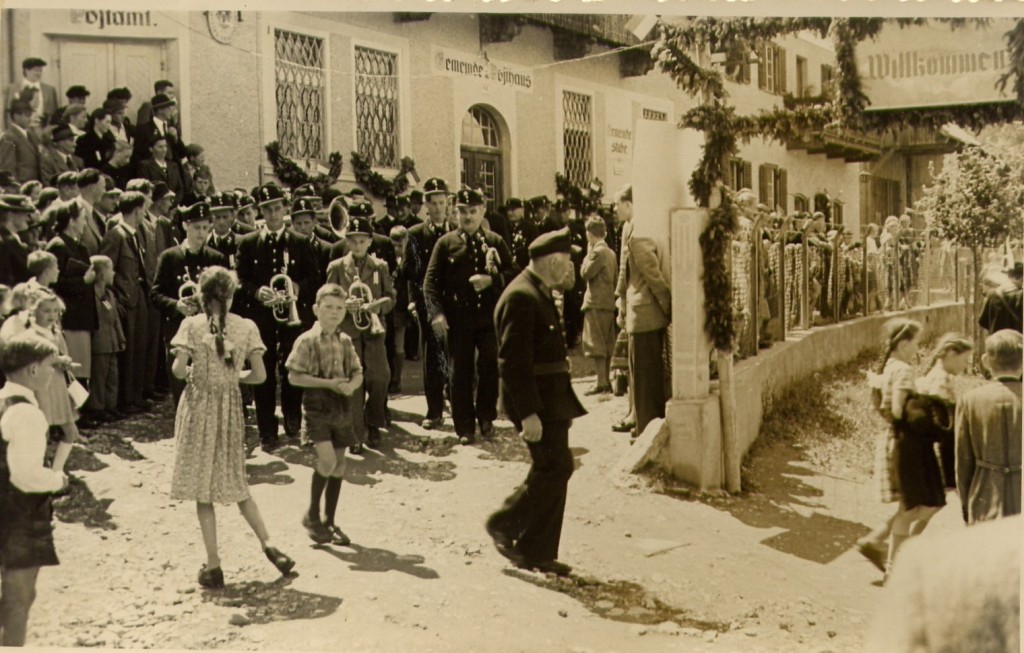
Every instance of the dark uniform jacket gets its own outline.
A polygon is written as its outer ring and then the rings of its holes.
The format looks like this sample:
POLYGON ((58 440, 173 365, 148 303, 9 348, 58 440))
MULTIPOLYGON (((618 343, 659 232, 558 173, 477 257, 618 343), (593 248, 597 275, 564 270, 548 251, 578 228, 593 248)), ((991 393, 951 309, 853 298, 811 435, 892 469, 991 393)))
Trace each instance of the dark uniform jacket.
POLYGON ((432 320, 440 314, 444 314, 450 327, 476 327, 493 324, 494 308, 506 284, 515 274, 517 270, 507 246, 502 238, 494 232, 482 228, 470 237, 460 230, 450 232, 439 239, 431 256, 424 280, 424 292, 428 319, 432 320), (496 270, 489 273, 493 281, 492 285, 479 294, 468 280, 475 274, 486 273, 486 249, 493 249, 498 258, 496 270), (470 239, 482 237, 486 247, 475 256, 470 239))
POLYGON ((587 414, 572 388, 565 344, 558 312, 552 299, 545 292, 539 278, 529 270, 524 270, 511 281, 501 296, 494 313, 498 342, 498 362, 501 404, 518 430, 523 418, 536 414, 544 421, 568 420, 587 414))
MULTIPOLYGON (((383 322, 386 316, 394 307, 394 302, 396 295, 392 282, 391 275, 385 263, 380 259, 368 254, 361 267, 356 265, 354 257, 350 254, 342 258, 334 261, 329 266, 326 273, 327 282, 340 285, 347 290, 357 278, 368 286, 372 297, 371 301, 387 298, 392 301, 382 304, 379 314, 379 319, 383 322)), ((341 326, 343 331, 351 337, 358 337, 359 333, 354 324, 354 315, 348 312, 341 326)))
POLYGON ((168 249, 160 254, 157 264, 156 276, 150 296, 152 301, 160 311, 165 328, 161 330, 168 340, 176 334, 184 316, 176 309, 180 286, 189 280, 198 284, 199 276, 207 267, 215 265, 226 266, 228 261, 223 254, 204 245, 199 251, 187 251, 181 244, 168 249))
MULTIPOLYGON (((380 259, 387 264, 389 271, 395 269, 397 265, 393 242, 387 237, 380 234, 373 234, 371 243, 367 253, 380 259)), ((347 238, 342 238, 330 246, 328 263, 335 261, 345 256, 349 251, 347 238)))
POLYGON ((407 279, 409 300, 416 305, 417 311, 422 318, 426 318, 427 314, 423 288, 425 274, 434 248, 439 239, 454 228, 447 221, 435 228, 430 222, 426 221, 412 227, 408 233, 405 267, 405 278, 407 279))
POLYGON ((226 265, 231 269, 235 269, 237 265, 237 259, 238 243, 241 237, 233 230, 229 230, 226 235, 220 236, 211 231, 207 239, 207 246, 215 250, 224 256, 226 260, 226 265))
POLYGON ((62 316, 62 328, 67 331, 95 331, 99 327, 95 296, 93 285, 85 282, 84 277, 90 266, 89 252, 82 243, 65 234, 60 234, 52 239, 45 248, 57 258, 59 274, 54 290, 67 307, 62 316))
POLYGON ((312 306, 324 275, 316 266, 316 259, 308 243, 286 229, 282 231, 277 244, 272 247, 268 239, 269 232, 264 228, 239 239, 236 257, 236 269, 240 284, 239 292, 249 316, 255 320, 264 322, 273 320, 272 309, 261 304, 257 298, 258 288, 269 285, 271 278, 280 273, 286 273, 298 289, 298 309, 300 317, 307 328, 313 321, 312 306))
POLYGON ((378 233, 386 237, 390 236, 391 229, 402 224, 395 216, 388 214, 383 217, 372 222, 373 229, 378 233))
POLYGON ((510 222, 509 226, 510 234, 510 248, 513 258, 518 266, 524 270, 529 263, 529 245, 536 238, 538 234, 535 224, 524 218, 516 222, 510 222))
POLYGON ((18 283, 27 281, 30 277, 27 266, 27 259, 29 252, 29 247, 10 232, 0 229, 0 283, 12 287, 18 283))
MULTIPOLYGON (((150 158, 150 148, 160 134, 159 129, 154 121, 150 120, 144 124, 140 123, 136 128, 132 159, 132 163, 138 163, 145 159, 150 158)), ((180 174, 180 162, 187 154, 179 137, 166 131, 165 136, 168 148, 167 160, 169 165, 174 165, 180 174)), ((171 124, 167 126, 173 127, 175 125, 171 124)))

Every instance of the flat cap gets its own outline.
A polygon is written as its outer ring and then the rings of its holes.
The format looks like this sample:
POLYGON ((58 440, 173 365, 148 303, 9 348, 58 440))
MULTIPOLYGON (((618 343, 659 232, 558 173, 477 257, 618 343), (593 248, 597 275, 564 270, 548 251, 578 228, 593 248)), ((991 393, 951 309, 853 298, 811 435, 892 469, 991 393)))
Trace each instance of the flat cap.
POLYGON ((283 191, 277 184, 269 183, 258 188, 256 192, 256 199, 259 207, 277 201, 285 201, 285 196, 283 191))
POLYGON ((0 196, 0 210, 18 213, 32 213, 37 211, 30 197, 18 194, 5 194, 0 196))
POLYGON ((348 211, 350 218, 371 218, 374 213, 373 205, 367 201, 357 201, 350 204, 348 208, 348 211))
POLYGON ((568 228, 564 228, 557 230, 545 233, 533 240, 529 246, 529 255, 531 260, 537 259, 544 256, 556 253, 570 253, 572 244, 568 228))
POLYGON ((66 96, 68 99, 81 98, 85 98, 92 94, 90 92, 84 85, 71 85, 66 92, 66 96))
POLYGON ((448 193, 448 188, 446 183, 443 179, 435 177, 425 180, 423 187, 423 193, 425 197, 429 196, 436 193, 448 193))
POLYGON ((43 67, 47 65, 46 61, 40 58, 36 57, 30 57, 23 60, 22 65, 22 70, 26 69, 39 67, 43 67))
POLYGON ((482 206, 484 203, 484 199, 481 193, 472 189, 462 189, 456 195, 456 206, 469 206, 467 207, 482 206))
POLYGON ((162 181, 158 181, 153 184, 152 193, 152 199, 154 202, 162 200, 165 197, 171 192, 167 183, 162 181))

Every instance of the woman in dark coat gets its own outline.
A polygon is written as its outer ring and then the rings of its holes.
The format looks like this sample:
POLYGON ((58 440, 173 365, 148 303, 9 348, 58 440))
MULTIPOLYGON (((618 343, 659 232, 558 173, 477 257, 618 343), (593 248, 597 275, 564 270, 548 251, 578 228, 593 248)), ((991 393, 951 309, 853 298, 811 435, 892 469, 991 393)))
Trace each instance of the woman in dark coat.
POLYGON ((57 234, 45 247, 58 259, 59 274, 54 290, 67 307, 61 319, 70 357, 80 366, 73 370, 79 379, 90 378, 91 362, 91 335, 98 327, 98 318, 95 295, 92 284, 95 279, 95 273, 91 266, 89 253, 79 240, 86 226, 86 220, 77 203, 70 203, 54 209, 54 227, 57 234))

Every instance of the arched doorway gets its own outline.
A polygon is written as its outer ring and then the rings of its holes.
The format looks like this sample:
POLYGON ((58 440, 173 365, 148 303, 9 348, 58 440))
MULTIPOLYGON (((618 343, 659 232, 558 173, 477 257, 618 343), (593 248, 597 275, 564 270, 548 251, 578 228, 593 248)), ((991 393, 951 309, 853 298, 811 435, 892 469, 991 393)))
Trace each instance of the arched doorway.
POLYGON ((461 137, 461 183, 467 186, 482 189, 486 197, 488 211, 495 211, 505 201, 503 183, 503 139, 499 121, 492 112, 479 105, 475 105, 466 113, 462 122, 461 137))

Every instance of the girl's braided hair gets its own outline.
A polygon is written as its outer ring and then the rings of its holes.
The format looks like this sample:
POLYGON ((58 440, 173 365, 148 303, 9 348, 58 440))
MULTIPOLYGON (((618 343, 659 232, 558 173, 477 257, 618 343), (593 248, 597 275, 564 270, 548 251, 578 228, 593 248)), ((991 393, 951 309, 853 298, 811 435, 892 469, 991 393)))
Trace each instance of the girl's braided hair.
POLYGON ((204 312, 208 318, 210 333, 214 335, 217 354, 226 362, 230 362, 230 357, 226 356, 224 340, 226 328, 226 318, 230 301, 237 287, 237 282, 232 272, 222 266, 211 266, 202 272, 199 278, 200 293, 202 306, 204 312))
POLYGON ((951 351, 956 354, 960 354, 969 351, 973 349, 973 344, 958 333, 954 332, 950 332, 943 335, 936 345, 924 369, 925 373, 930 372, 946 353, 951 351))
POLYGON ((922 326, 918 321, 905 318, 894 318, 883 325, 883 335, 882 348, 883 354, 877 367, 877 373, 882 373, 889 358, 901 342, 913 339, 922 330, 922 326))

